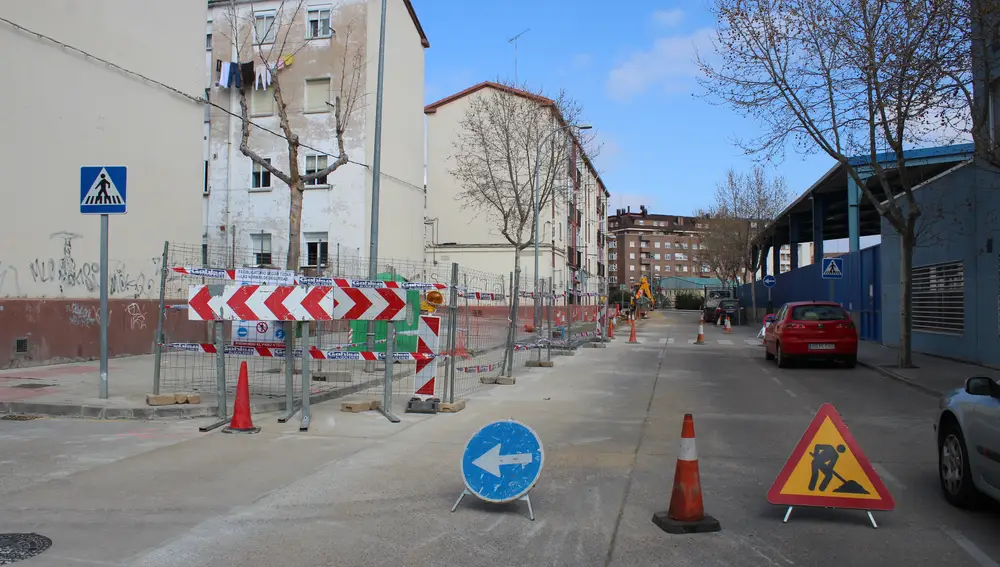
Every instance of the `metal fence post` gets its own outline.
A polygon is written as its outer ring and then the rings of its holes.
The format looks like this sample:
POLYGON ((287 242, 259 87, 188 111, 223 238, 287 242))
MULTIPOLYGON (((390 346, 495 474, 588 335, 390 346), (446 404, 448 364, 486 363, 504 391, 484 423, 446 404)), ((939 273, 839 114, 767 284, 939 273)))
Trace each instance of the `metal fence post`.
POLYGON ((169 242, 165 240, 161 260, 160 286, 159 295, 159 303, 156 333, 154 344, 154 362, 153 385, 153 395, 160 395, 161 364, 164 335, 163 329, 164 325, 165 309, 165 287, 168 268, 167 264, 168 260, 169 242))
POLYGON ((293 378, 294 364, 290 355, 294 348, 294 339, 296 323, 286 321, 281 324, 284 331, 285 365, 285 406, 286 412, 278 418, 278 423, 285 423, 298 411, 295 406, 294 391, 294 376, 293 378))
POLYGON ((555 297, 552 277, 548 278, 548 286, 547 286, 549 305, 547 316, 547 328, 548 330, 546 343, 547 351, 546 361, 551 361, 551 345, 553 334, 553 313, 555 306, 555 297))
POLYGON ((218 412, 218 421, 212 424, 199 427, 199 432, 205 432, 210 431, 227 424, 228 410, 227 412, 226 394, 225 341, 223 336, 224 328, 224 321, 214 321, 214 342, 216 349, 216 397, 218 412))
POLYGON ((511 377, 513 373, 514 355, 514 345, 516 341, 516 332, 518 316, 520 288, 519 284, 520 272, 519 266, 514 273, 513 281, 511 318, 508 351, 507 377, 511 377))
MULTIPOLYGON (((311 374, 309 350, 311 341, 310 339, 311 327, 309 321, 302 321, 302 330, 301 369, 302 373, 301 382, 301 414, 300 431, 307 431, 311 420, 310 402, 311 390, 311 374)), ((289 361, 293 361, 295 357, 292 357, 293 351, 289 350, 285 352, 289 361)))
MULTIPOLYGON (((449 305, 449 341, 448 350, 449 354, 447 370, 448 370, 447 393, 447 398, 449 403, 455 403, 455 390, 456 380, 455 359, 457 351, 457 334, 458 288, 458 263, 452 263, 452 272, 450 280, 449 305)), ((466 313, 468 321, 468 300, 467 275, 466 277, 466 287, 464 295, 466 296, 466 313)), ((470 347, 466 345, 467 350, 470 347)))
POLYGON ((395 348, 396 334, 396 322, 392 321, 387 321, 387 335, 385 359, 385 368, 383 390, 383 399, 379 410, 391 423, 398 423, 402 420, 394 414, 392 410, 393 396, 392 391, 394 376, 395 348))

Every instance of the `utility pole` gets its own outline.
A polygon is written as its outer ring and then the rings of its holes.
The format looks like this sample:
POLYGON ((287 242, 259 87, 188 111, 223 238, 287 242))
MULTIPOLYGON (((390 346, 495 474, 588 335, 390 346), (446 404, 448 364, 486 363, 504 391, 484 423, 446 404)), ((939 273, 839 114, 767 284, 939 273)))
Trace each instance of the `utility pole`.
POLYGON ((509 39, 507 43, 513 43, 514 47, 515 85, 518 85, 518 55, 517 42, 519 38, 530 30, 530 28, 528 28, 509 39))

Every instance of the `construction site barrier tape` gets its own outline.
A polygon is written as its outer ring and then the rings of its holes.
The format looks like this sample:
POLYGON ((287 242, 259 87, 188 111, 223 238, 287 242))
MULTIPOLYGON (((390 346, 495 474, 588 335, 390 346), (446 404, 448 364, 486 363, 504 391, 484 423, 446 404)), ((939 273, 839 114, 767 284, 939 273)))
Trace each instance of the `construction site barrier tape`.
MULTIPOLYGON (((386 360, 386 352, 356 352, 331 349, 320 349, 316 347, 311 347, 308 352, 311 358, 324 360, 365 361, 386 360)), ((257 346, 225 346, 222 354, 229 355, 255 356, 281 358, 285 356, 285 348, 257 346)), ((162 346, 172 349, 193 352, 199 352, 209 354, 217 354, 218 350, 214 344, 208 343, 169 343, 162 346)), ((393 359, 399 361, 413 361, 428 360, 436 358, 445 359, 448 355, 440 354, 436 355, 428 353, 406 352, 394 352, 393 359)), ((302 349, 292 349, 292 357, 302 357, 302 349)))

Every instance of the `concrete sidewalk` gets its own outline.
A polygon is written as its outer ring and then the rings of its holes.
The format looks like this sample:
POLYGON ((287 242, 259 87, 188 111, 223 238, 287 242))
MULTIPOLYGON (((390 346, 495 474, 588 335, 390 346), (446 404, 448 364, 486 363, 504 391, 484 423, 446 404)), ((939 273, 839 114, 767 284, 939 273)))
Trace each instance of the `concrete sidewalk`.
POLYGON ((902 369, 898 367, 898 352, 896 348, 869 341, 861 341, 859 345, 858 362, 863 365, 887 377, 904 383, 931 395, 942 395, 954 389, 963 387, 967 378, 974 376, 988 376, 996 379, 1000 378, 1000 371, 975 365, 914 352, 912 356, 915 368, 902 369))

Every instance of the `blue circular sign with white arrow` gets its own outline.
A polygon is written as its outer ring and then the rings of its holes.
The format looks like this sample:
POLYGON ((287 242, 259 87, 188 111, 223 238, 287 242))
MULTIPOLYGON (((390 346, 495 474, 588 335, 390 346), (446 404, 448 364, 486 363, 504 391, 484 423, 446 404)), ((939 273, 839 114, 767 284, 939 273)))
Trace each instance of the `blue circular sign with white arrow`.
POLYGON ((531 428, 513 420, 506 420, 488 424, 473 435, 466 447, 462 461, 462 472, 465 485, 471 493, 488 502, 501 503, 517 500, 527 494, 538 480, 543 466, 544 454, 540 438, 531 428))
POLYGON ((776 279, 773 275, 767 274, 769 275, 764 276, 763 281, 764 286, 770 288, 776 286, 776 279))

